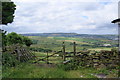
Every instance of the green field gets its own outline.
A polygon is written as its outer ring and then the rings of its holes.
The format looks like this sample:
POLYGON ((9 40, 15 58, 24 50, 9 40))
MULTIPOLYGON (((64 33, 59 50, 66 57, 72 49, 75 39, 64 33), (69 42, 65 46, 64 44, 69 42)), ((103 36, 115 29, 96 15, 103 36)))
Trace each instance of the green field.
POLYGON ((92 50, 98 50, 98 51, 103 49, 104 50, 109 50, 114 47, 110 46, 112 47, 101 47, 97 45, 100 44, 100 45, 107 44, 111 44, 112 45, 117 44, 117 42, 110 40, 103 39, 105 40, 101 39, 92 39, 88 38, 90 39, 84 38, 77 38, 63 37, 44 37, 34 36, 30 36, 28 37, 35 41, 37 41, 37 44, 33 44, 31 47, 41 48, 50 49, 54 51, 58 51, 62 50, 62 43, 65 42, 66 50, 67 51, 73 51, 73 42, 76 42, 77 46, 76 44, 77 51, 83 50, 84 48, 92 50))

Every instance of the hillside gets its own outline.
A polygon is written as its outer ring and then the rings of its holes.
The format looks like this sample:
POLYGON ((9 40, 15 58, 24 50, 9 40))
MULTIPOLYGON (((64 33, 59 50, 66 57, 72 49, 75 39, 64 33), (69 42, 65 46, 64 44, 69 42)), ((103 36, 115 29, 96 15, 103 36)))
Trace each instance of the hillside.
POLYGON ((104 39, 115 40, 119 39, 117 37, 117 35, 100 35, 88 34, 84 34, 70 33, 29 33, 27 34, 22 34, 20 35, 29 36, 35 36, 48 37, 69 37, 82 38, 92 38, 95 39, 93 38, 98 39, 104 39))

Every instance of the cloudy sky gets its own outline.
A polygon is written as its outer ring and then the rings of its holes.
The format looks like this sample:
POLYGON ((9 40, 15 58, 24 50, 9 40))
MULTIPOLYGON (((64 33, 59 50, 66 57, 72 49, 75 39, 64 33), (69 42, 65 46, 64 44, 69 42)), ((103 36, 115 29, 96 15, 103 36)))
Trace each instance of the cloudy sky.
POLYGON ((75 1, 73 2, 69 0, 70 1, 60 0, 47 1, 35 0, 11 0, 14 1, 17 6, 16 8, 14 22, 11 24, 6 25, 8 26, 2 26, 2 29, 7 30, 8 32, 27 33, 50 33, 63 32, 67 33, 71 32, 83 34, 117 34, 117 25, 113 24, 111 24, 111 21, 117 18, 118 18, 118 2, 117 0, 113 2, 114 1, 106 0, 103 2, 97 0, 91 1, 75 1))

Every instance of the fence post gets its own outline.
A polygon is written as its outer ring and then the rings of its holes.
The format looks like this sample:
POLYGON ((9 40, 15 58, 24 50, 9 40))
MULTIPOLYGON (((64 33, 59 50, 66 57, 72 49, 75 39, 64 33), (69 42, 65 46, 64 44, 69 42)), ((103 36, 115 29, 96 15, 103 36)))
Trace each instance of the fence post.
POLYGON ((65 62, 65 54, 66 56, 65 49, 65 45, 63 41, 63 59, 65 62))
POLYGON ((21 54, 19 50, 18 48, 17 51, 17 56, 19 61, 22 61, 20 60, 21 54))
POLYGON ((74 53, 73 51, 74 58, 73 56, 74 60, 74 64, 75 66, 75 61, 76 57, 75 59, 76 55, 75 57, 76 53, 76 44, 77 43, 73 42, 73 47, 74 53))
POLYGON ((73 44, 74 56, 75 58, 76 52, 76 43, 74 42, 73 44))
POLYGON ((49 63, 48 60, 48 50, 47 52, 47 59, 46 57, 47 61, 47 65, 49 63))

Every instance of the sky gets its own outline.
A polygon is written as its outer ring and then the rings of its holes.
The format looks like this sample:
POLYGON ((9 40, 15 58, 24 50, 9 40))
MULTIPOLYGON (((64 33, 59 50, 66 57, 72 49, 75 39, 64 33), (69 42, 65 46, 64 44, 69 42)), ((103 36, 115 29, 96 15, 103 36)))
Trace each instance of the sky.
POLYGON ((10 32, 25 33, 60 33, 58 32, 66 33, 70 33, 89 34, 117 34, 118 32, 117 26, 116 24, 112 24, 111 21, 118 18, 118 1, 116 0, 117 1, 104 0, 103 2, 98 0, 87 0, 83 1, 79 0, 71 1, 73 0, 50 0, 52 1, 44 0, 46 1, 40 0, 12 0, 16 5, 16 10, 14 15, 15 15, 13 23, 6 25, 8 26, 3 25, 2 28, 10 33, 10 32))

